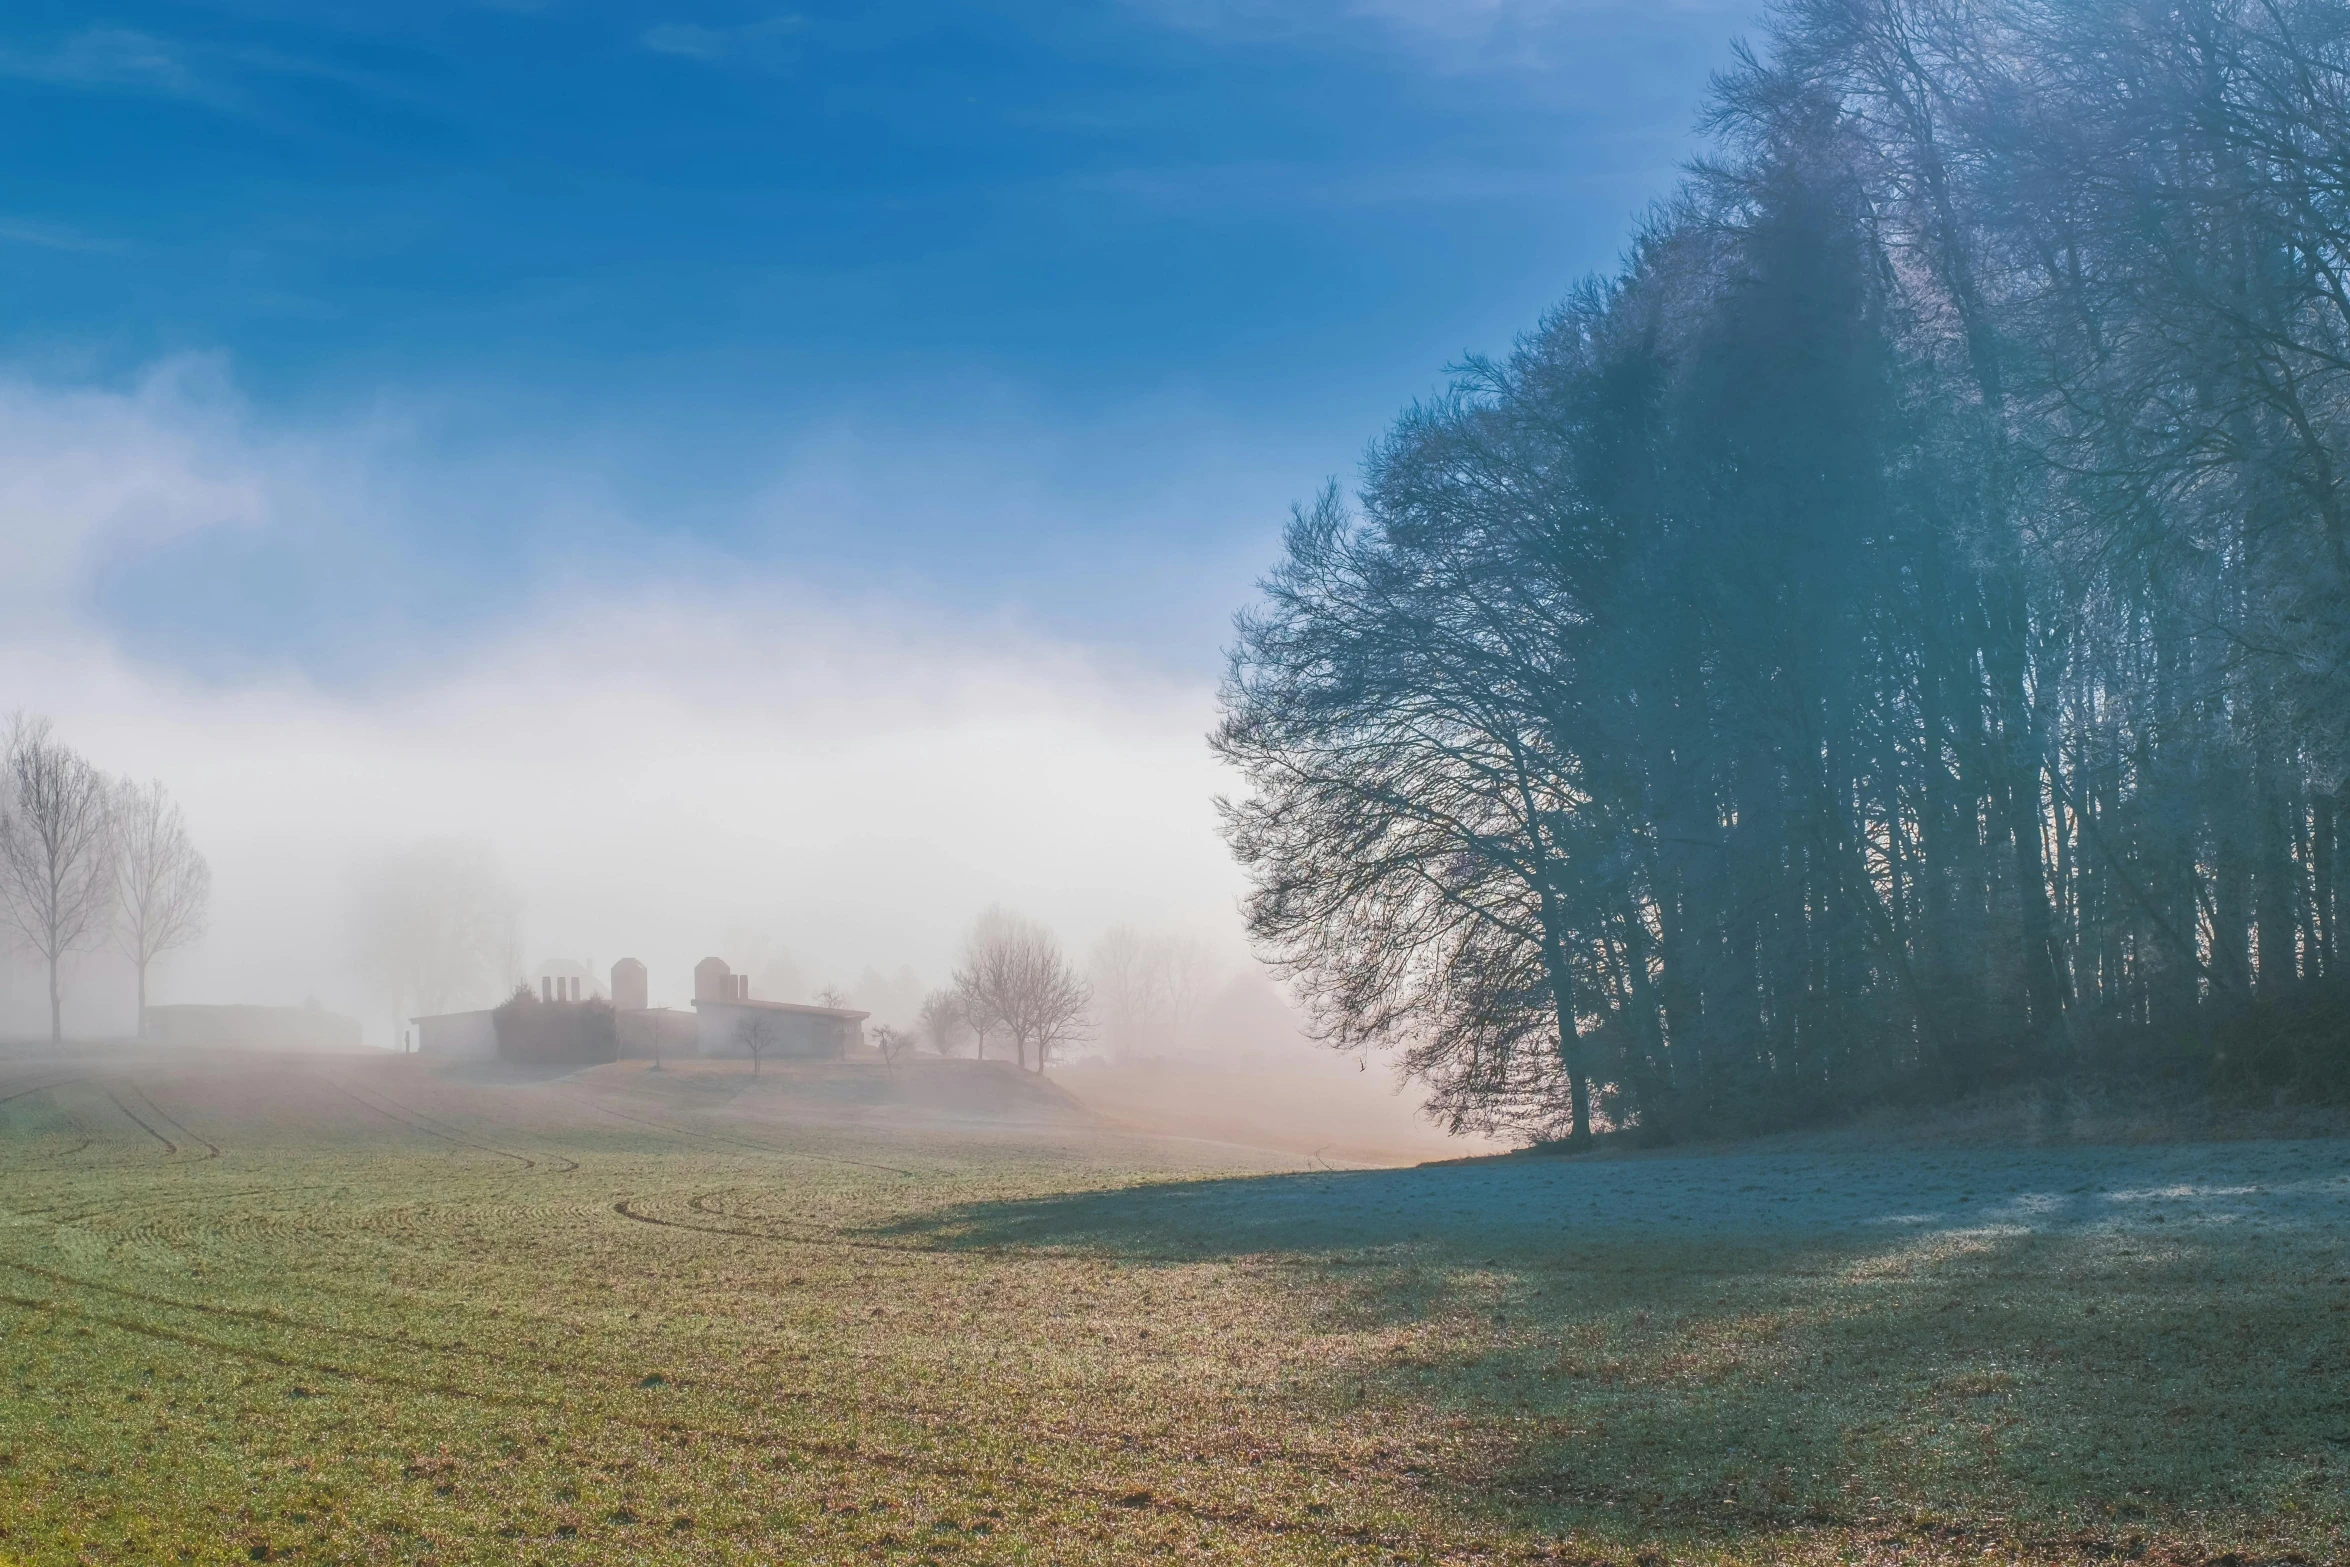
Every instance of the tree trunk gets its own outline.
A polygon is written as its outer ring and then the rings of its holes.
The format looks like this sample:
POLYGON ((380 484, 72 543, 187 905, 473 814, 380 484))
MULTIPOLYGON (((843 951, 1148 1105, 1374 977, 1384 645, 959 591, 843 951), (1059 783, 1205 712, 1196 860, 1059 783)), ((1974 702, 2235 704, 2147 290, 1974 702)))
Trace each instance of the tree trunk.
POLYGON ((1576 1015, 1573 982, 1552 894, 1545 888, 1541 894, 1544 958, 1551 984, 1561 1063, 1569 1078, 1571 1120, 1570 1144, 1580 1147, 1588 1144, 1590 1137, 1589 1093, 1576 1015))
POLYGON ((48 986, 51 1020, 51 1043, 62 1043, 61 1017, 61 995, 58 958, 52 954, 48 960, 48 986))

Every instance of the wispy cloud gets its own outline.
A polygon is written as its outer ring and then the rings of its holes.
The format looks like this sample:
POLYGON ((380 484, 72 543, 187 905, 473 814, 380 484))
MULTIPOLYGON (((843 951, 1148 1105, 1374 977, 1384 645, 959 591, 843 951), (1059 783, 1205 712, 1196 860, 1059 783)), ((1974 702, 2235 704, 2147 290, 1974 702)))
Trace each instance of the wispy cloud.
POLYGON ((710 64, 729 64, 774 68, 796 56, 795 44, 808 25, 803 17, 784 14, 749 23, 716 26, 689 22, 658 23, 640 35, 640 44, 649 51, 710 64))
POLYGON ((1730 15, 1755 8, 1745 0, 1665 0, 1653 5, 1627 0, 1125 0, 1132 9, 1174 30, 1240 44, 1285 44, 1312 47, 1369 45, 1403 55, 1436 71, 1553 66, 1587 27, 1673 13, 1730 15))
MULTIPOLYGON (((1616 167, 1576 169, 1469 164, 1428 164, 1400 167, 1338 168, 1302 163, 1252 162, 1123 169, 1081 174, 1066 181, 1068 187, 1106 196, 1165 214, 1191 216, 1269 209, 1350 212, 1569 199, 1605 188, 1619 177, 1616 167)), ((1652 156, 1662 137, 1626 139, 1629 159, 1670 169, 1670 149, 1652 156)))
POLYGON ((44 46, 0 43, 0 77, 74 90, 151 98, 192 105, 258 122, 277 123, 282 118, 268 103, 267 78, 310 78, 414 108, 419 106, 410 94, 379 73, 259 45, 224 46, 176 39, 132 28, 99 25, 74 32, 44 46))
POLYGON ((220 106, 235 100, 231 85, 198 68, 183 47, 152 34, 128 28, 100 26, 73 33, 46 50, 0 49, 0 74, 63 86, 168 97, 220 106))
POLYGON ((70 225, 0 214, 0 244, 11 244, 76 254, 101 254, 117 252, 123 248, 119 243, 89 234, 70 225))

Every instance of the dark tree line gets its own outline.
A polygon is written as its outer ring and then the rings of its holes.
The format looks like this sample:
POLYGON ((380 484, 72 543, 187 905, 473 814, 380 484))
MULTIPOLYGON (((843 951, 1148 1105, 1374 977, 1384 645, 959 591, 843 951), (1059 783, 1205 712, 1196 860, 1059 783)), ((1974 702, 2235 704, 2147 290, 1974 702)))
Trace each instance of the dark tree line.
POLYGON ((2188 1075, 2226 1093, 2350 1090, 2350 985, 2342 976, 2343 788, 2350 748, 2350 2, 2132 4, 2113 0, 1794 0, 1713 96, 1714 153, 1650 219, 1620 275, 1581 287, 1505 360, 1470 362, 1446 396, 1407 413, 1373 449, 1357 506, 1330 491, 1295 517, 1261 605, 1242 617, 1216 745, 1248 781, 1226 828, 1253 880, 1249 924, 1339 1045, 1398 1044, 1455 1124, 1538 1132, 1774 1124, 1847 1106, 2079 1075, 2188 1075))

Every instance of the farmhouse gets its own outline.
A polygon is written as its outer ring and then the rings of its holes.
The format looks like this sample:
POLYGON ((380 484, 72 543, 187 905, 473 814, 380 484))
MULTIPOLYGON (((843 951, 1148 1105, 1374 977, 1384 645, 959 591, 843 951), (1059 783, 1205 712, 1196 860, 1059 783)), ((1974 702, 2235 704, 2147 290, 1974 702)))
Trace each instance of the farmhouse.
POLYGON ((698 1021, 698 1054, 705 1057, 756 1055, 773 1059, 836 1059, 863 1042, 862 1022, 871 1014, 858 1010, 752 999, 747 975, 734 974, 723 960, 710 956, 696 966, 694 1008, 698 1021))
POLYGON ((647 969, 640 961, 627 957, 612 965, 608 1003, 592 980, 568 964, 547 964, 536 987, 527 987, 500 1008, 412 1017, 419 1053, 443 1059, 587 1064, 615 1059, 687 1056, 837 1059, 862 1042, 865 1011, 752 999, 747 975, 734 974, 722 959, 710 956, 696 966, 693 1013, 650 1006, 647 969))

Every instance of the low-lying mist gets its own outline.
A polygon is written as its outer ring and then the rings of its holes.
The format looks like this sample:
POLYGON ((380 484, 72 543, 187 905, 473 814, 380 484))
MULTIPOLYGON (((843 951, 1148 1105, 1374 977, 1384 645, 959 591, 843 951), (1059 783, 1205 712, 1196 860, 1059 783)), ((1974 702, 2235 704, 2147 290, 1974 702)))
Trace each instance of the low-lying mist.
MULTIPOLYGON (((999 906, 1045 927, 1096 991, 1087 1025, 1055 1061, 1116 1119, 1211 1138, 1350 1143, 1357 1158, 1445 1149, 1381 1071, 1322 1052, 1238 938, 1238 877, 1217 835, 1212 798, 1227 783, 1201 742, 1215 711, 1207 675, 1170 675, 974 607, 828 594, 784 567, 718 558, 707 546, 655 547, 657 530, 556 490, 532 495, 530 535, 553 542, 541 565, 504 580, 448 584, 372 552, 386 533, 415 534, 428 503, 400 419, 324 433, 265 428, 238 402, 218 365, 171 364, 124 390, 0 379, 0 527, 16 569, 0 587, 0 708, 48 717, 58 740, 113 777, 162 783, 213 874, 205 932, 150 968, 152 1002, 317 1007, 357 1020, 362 1049, 398 1048, 419 1011, 492 1005, 525 979, 572 974, 598 994, 618 958, 644 962, 653 1006, 686 1005, 697 960, 719 955, 768 1000, 838 999, 913 1031, 925 997, 948 983, 974 918, 999 906), (178 656, 174 629, 224 613, 265 614, 298 631, 338 617, 341 643, 375 650, 362 662, 178 656), (429 997, 392 979, 385 931, 415 924, 418 903, 459 907, 496 936, 429 997), (180 604, 153 600, 157 572, 190 560, 180 604), (562 555, 567 518, 601 556, 581 564, 562 555), (221 571, 240 578, 213 609, 203 603, 221 571)), ((139 1028, 132 965, 110 941, 63 961, 63 1027, 68 1040, 125 1039, 139 1028)), ((0 949, 0 1040, 46 1035, 45 973, 27 951, 0 949)))
MULTIPOLYGON (((423 843, 479 865, 513 891, 521 959, 644 960, 657 1002, 682 1003, 695 960, 715 952, 753 970, 785 953, 813 985, 845 985, 867 969, 942 977, 962 928, 988 902, 1015 903, 1079 948, 1121 920, 1174 926, 1229 945, 1231 881, 1213 832, 1206 693, 1115 679, 1035 649, 914 642, 809 610, 769 632, 738 593, 726 602, 607 605, 517 628, 456 675, 388 696, 340 696, 290 683, 222 689, 168 683, 87 642, 73 656, 0 650, 0 688, 56 720, 59 735, 108 771, 162 778, 180 801, 218 882, 210 935, 159 973, 157 1000, 297 1003, 309 995, 389 1029, 382 999, 368 995, 354 914, 370 878, 423 843)), ((128 1032, 127 992, 103 955, 78 963, 68 1027, 77 1032, 128 1032)), ((11 966, 8 1024, 29 1029, 26 988, 11 966)))
MULTIPOLYGON (((401 1009, 370 976, 365 913, 371 886, 415 863, 441 863, 499 889, 514 911, 508 981, 556 958, 603 970, 624 955, 647 964, 655 1004, 682 1004, 696 960, 716 953, 780 991, 944 981, 961 933, 981 908, 999 902, 1044 922, 1077 954, 1121 922, 1187 934, 1237 968, 1233 874, 1214 836, 1215 770, 1199 741, 1213 714, 1207 681, 1160 675, 974 612, 825 595, 782 569, 649 549, 636 580, 551 565, 438 603, 354 544, 413 496, 373 431, 310 437, 260 429, 203 366, 167 371, 125 391, 0 384, 0 527, 13 563, 0 603, 0 707, 48 716, 59 739, 111 775, 164 782, 216 876, 208 933, 155 968, 156 1002, 319 1003, 362 1019, 370 1042, 390 1044, 401 1009), (194 538, 231 563, 248 546, 246 599, 283 558, 299 560, 273 611, 295 625, 328 610, 365 620, 382 657, 344 679, 285 662, 222 670, 156 651, 153 621, 115 587, 194 538), (349 591, 319 589, 314 553, 335 560, 349 591)), ((67 961, 66 1030, 81 1036, 127 1034, 136 1025, 127 965, 106 948, 67 961)), ((41 985, 18 953, 0 961, 0 1033, 46 1032, 41 985)), ((611 521, 584 509, 580 526, 608 534, 611 521)))

